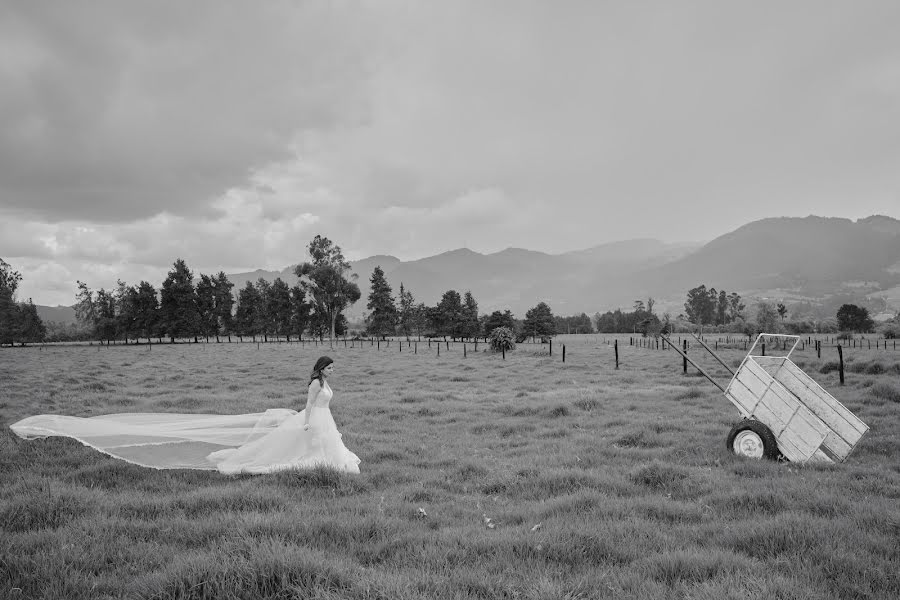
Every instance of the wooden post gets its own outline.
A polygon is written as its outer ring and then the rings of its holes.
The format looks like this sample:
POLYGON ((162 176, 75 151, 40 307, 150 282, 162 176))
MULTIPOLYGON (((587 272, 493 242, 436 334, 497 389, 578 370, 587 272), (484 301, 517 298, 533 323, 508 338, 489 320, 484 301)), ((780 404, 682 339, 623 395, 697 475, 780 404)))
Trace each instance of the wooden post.
POLYGON ((464 354, 464 358, 468 357, 467 356, 467 348, 465 342, 463 345, 464 354))
POLYGON ((761 345, 761 350, 762 356, 766 356, 766 348, 765 343, 764 341, 761 345))
POLYGON ((446 346, 446 350, 449 351, 449 341, 445 341, 446 346))
POLYGON ((502 357, 505 362, 505 347, 506 346, 502 347, 502 357))
POLYGON ((549 342, 549 355, 552 356, 552 337, 549 342))
POLYGON ((417 354, 417 342, 416 340, 414 347, 414 354, 417 354))
POLYGON ((687 360, 686 356, 688 349, 687 340, 683 340, 683 351, 685 355, 685 357, 683 357, 683 373, 687 375, 687 360))
POLYGON ((436 356, 439 357, 440 355, 440 346, 441 345, 437 344, 437 352, 436 356))
POLYGON ((839 380, 841 385, 845 384, 844 366, 842 349, 842 345, 837 345, 839 360, 839 380))
POLYGON ((615 363, 615 367, 617 371, 619 368, 619 357, 617 339, 614 342, 615 363))
POLYGON ((816 343, 817 358, 821 360, 821 340, 817 340, 816 343))
POLYGON ((380 350, 380 340, 378 340, 377 345, 377 350, 380 350))
POLYGON ((563 344, 562 351, 562 361, 564 364, 565 360, 566 352, 566 348, 565 344, 563 344))

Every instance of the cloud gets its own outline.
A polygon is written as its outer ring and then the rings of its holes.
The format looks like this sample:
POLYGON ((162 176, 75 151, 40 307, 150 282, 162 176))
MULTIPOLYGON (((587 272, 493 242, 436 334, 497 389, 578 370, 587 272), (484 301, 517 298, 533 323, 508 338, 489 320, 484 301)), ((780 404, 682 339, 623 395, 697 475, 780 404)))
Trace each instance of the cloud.
POLYGON ((210 202, 229 188, 246 182, 252 169, 289 156, 292 137, 303 130, 323 130, 355 123, 366 118, 366 31, 350 5, 305 3, 223 4, 214 2, 155 4, 104 2, 87 5, 15 3, 0 8, 0 103, 0 204, 49 220, 87 219, 111 222, 146 217, 162 211, 184 215, 211 214, 210 202))
POLYGON ((900 148, 900 43, 892 28, 900 13, 896 3, 748 5, 702 2, 631 4, 519 2, 514 11, 504 4, 466 1, 445 3, 387 2, 146 3, 109 0, 87 4, 4 3, 0 9, 0 255, 49 276, 67 273, 96 287, 145 278, 158 284, 175 258, 184 258, 194 270, 281 268, 302 260, 311 237, 325 234, 354 259, 381 253, 412 260, 465 245, 485 253, 513 245, 557 253, 621 239, 707 240, 760 217, 817 214, 858 218, 877 212, 897 216, 900 148))

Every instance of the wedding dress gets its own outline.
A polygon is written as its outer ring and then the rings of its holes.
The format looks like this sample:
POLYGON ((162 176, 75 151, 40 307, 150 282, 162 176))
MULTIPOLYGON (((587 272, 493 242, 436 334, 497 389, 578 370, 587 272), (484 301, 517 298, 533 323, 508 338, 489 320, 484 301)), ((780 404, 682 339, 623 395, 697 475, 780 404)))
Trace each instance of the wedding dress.
POLYGON ((260 413, 236 415, 154 413, 128 413, 104 415, 86 418, 57 415, 39 415, 26 418, 10 426, 19 437, 31 439, 59 436, 69 437, 116 458, 138 465, 160 469, 197 469, 218 470, 223 473, 263 473, 325 465, 347 472, 359 473, 360 459, 344 445, 329 408, 333 392, 326 382, 310 407, 309 430, 304 430, 305 410, 299 412, 289 409, 270 409, 260 413))

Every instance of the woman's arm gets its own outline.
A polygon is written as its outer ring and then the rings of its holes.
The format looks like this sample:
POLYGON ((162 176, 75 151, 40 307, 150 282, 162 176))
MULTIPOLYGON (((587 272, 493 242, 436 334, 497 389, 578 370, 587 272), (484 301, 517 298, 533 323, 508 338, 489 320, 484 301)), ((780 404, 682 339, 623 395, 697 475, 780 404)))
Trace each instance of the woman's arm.
POLYGON ((316 397, 321 390, 321 385, 318 380, 314 380, 309 384, 307 401, 305 409, 305 413, 303 429, 308 430, 311 410, 314 405, 316 397))

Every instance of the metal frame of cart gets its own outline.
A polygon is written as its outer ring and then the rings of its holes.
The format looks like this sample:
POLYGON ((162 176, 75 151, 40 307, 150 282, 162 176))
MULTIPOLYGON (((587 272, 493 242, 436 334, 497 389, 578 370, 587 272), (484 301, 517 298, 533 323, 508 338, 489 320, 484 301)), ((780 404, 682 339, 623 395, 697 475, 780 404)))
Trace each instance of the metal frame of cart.
POLYGON ((696 367, 712 382, 718 386, 744 417, 729 433, 728 445, 737 454, 759 458, 763 456, 775 457, 778 453, 792 462, 820 461, 831 462, 844 462, 868 430, 868 426, 816 382, 790 359, 800 340, 799 336, 760 333, 735 372, 698 337, 694 336, 733 376, 727 387, 723 387, 677 348, 672 346, 696 367), (779 340, 783 349, 791 346, 785 355, 765 355, 766 340, 777 341, 769 348, 777 348, 779 340), (777 453, 771 448, 773 440, 777 445, 777 453), (759 346, 761 353, 755 352, 759 346))

